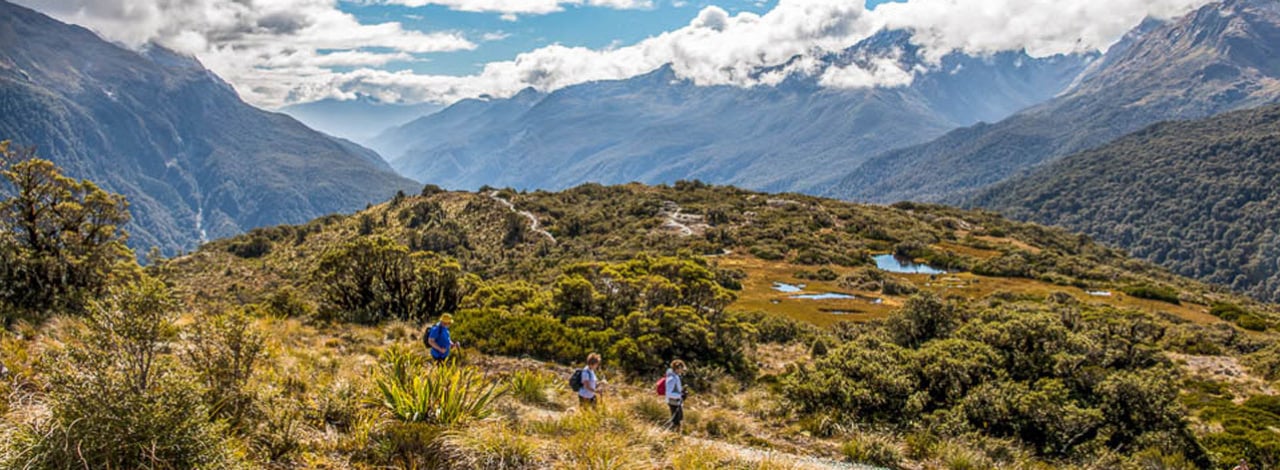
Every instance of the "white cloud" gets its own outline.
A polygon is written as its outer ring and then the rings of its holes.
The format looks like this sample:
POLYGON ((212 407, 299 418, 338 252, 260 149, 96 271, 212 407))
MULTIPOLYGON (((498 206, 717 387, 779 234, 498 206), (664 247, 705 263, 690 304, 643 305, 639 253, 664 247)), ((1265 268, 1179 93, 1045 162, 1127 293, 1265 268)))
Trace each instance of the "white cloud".
POLYGON ((178 51, 195 55, 207 66, 234 85, 246 100, 267 106, 282 105, 292 83, 304 85, 307 76, 329 73, 330 67, 378 67, 393 62, 417 60, 413 54, 473 49, 476 45, 459 34, 451 32, 425 32, 406 29, 398 22, 366 24, 337 8, 337 0, 18 0, 23 3, 65 21, 89 27, 110 39, 135 47, 154 41, 178 51), (301 70, 311 72, 301 76, 301 83, 282 72, 296 72, 301 70), (263 83, 262 76, 278 77, 278 83, 263 83))
MULTIPOLYGON (((1021 49, 1038 56, 1106 48, 1146 16, 1166 18, 1180 15, 1211 0, 918 0, 886 4, 869 11, 857 0, 782 0, 764 15, 747 12, 732 15, 717 6, 704 7, 687 26, 665 32, 628 46, 593 49, 552 44, 520 54, 512 60, 488 63, 475 75, 459 77, 385 70, 385 64, 420 59, 414 54, 475 48, 475 44, 456 33, 405 30, 399 23, 362 24, 336 7, 335 0, 21 0, 57 17, 91 27, 111 38, 135 44, 151 40, 195 55, 234 85, 248 101, 267 106, 332 97, 348 98, 364 92, 388 101, 449 101, 481 95, 508 96, 528 86, 547 91, 587 81, 628 78, 670 63, 679 76, 699 84, 775 85, 791 74, 814 75, 826 87, 902 86, 911 83, 917 70, 903 70, 893 57, 860 58, 855 66, 825 67, 814 58, 843 50, 885 27, 913 30, 915 40, 933 60, 955 50, 979 54, 1021 49)), ((505 18, 558 11, 568 5, 593 5, 624 9, 649 4, 647 0, 375 0, 410 5, 440 5, 460 10, 501 12, 505 18)), ((481 38, 495 41, 501 31, 481 38)))
POLYGON ((905 3, 885 3, 875 10, 887 27, 908 29, 916 32, 915 41, 930 50, 935 58, 951 50, 960 50, 972 53, 987 53, 1008 50, 1026 49, 1032 56, 1039 56, 1104 49, 1117 40, 1145 17, 1169 18, 1182 15, 1194 8, 1206 4, 1211 0, 912 0, 905 3))
POLYGON ((488 42, 501 41, 508 38, 512 35, 503 31, 498 31, 494 32, 489 32, 485 33, 481 36, 481 40, 488 42))
POLYGON ((617 9, 646 9, 654 7, 651 0, 365 0, 373 3, 399 5, 410 7, 422 7, 430 5, 442 6, 456 11, 500 13, 505 20, 514 21, 518 15, 540 15, 563 11, 565 6, 587 6, 617 9))

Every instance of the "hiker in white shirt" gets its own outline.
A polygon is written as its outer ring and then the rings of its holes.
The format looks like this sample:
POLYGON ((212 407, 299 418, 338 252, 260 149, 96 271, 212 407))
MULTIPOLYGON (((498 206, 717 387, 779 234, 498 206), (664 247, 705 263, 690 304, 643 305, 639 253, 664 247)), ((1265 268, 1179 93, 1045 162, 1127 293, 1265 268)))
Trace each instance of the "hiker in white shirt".
POLYGON ((586 366, 582 371, 582 386, 578 391, 580 408, 595 407, 600 384, 596 371, 600 364, 601 360, 601 355, 592 352, 587 358, 586 366))
POLYGON ((683 419, 683 408, 685 396, 685 390, 680 376, 684 373, 686 369, 683 361, 678 359, 673 361, 666 373, 665 383, 666 391, 666 400, 671 413, 671 417, 668 423, 668 428, 676 432, 680 432, 683 419))

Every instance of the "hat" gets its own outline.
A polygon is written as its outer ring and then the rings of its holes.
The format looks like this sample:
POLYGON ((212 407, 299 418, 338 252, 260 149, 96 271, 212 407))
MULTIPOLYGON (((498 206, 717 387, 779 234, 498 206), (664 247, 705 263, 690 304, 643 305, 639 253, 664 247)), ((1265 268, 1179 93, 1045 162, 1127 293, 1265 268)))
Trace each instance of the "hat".
POLYGON ((440 315, 440 320, 438 320, 442 323, 451 323, 453 319, 452 315, 448 313, 447 313, 440 315))

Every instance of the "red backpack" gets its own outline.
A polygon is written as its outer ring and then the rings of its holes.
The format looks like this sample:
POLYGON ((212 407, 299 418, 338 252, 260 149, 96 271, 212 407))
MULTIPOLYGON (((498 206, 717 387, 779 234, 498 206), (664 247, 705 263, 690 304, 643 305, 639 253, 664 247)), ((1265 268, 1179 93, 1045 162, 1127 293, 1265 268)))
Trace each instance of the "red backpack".
POLYGON ((667 378, 665 374, 662 378, 657 381, 655 389, 657 395, 662 396, 666 396, 666 386, 667 378))

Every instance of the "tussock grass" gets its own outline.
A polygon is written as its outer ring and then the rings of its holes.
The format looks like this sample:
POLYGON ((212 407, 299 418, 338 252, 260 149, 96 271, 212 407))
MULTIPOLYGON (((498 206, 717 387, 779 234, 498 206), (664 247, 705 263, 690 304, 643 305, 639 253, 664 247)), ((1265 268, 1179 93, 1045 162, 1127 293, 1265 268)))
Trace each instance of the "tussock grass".
POLYGON ((443 436, 441 444, 441 453, 450 468, 462 469, 493 470, 509 469, 513 470, 545 468, 548 463, 544 444, 502 423, 469 427, 448 433, 443 436))
POLYGON ((857 433, 841 447, 841 452, 850 462, 865 463, 892 468, 898 468, 903 460, 903 452, 897 440, 887 435, 867 433, 857 433))
POLYGON ((560 391, 558 384, 558 378, 546 372, 529 369, 514 371, 507 380, 507 387, 513 397, 523 403, 539 406, 543 406, 553 403, 548 394, 548 390, 560 391))

